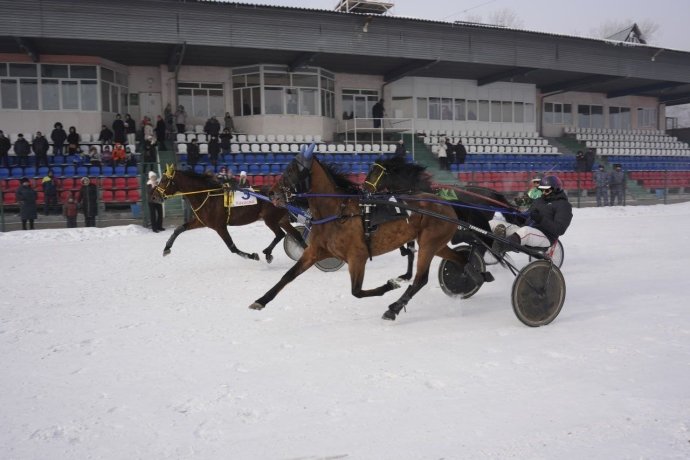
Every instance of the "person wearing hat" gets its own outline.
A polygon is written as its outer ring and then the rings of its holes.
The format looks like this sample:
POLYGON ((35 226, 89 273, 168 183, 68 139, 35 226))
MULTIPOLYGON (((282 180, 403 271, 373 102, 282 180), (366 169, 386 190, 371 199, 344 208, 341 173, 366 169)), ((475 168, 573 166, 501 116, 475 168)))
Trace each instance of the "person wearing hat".
POLYGON ((530 187, 528 191, 524 194, 519 195, 515 198, 515 202, 518 207, 527 208, 531 205, 533 201, 542 196, 542 192, 539 186, 541 181, 541 177, 539 175, 535 175, 530 182, 530 187))
POLYGON ((165 230, 163 226, 163 207, 161 203, 155 202, 152 199, 153 193, 159 182, 157 175, 154 171, 149 171, 147 184, 148 198, 148 204, 152 231, 157 233, 165 230))
POLYGON ((610 201, 610 205, 612 206, 616 205, 616 198, 619 205, 624 205, 623 198, 624 200, 625 182, 625 174, 622 170, 622 164, 615 164, 614 169, 609 175, 610 201))
POLYGON ((37 217, 37 207, 36 203, 37 199, 37 192, 31 188, 29 179, 27 177, 23 177, 20 181, 20 186, 16 192, 16 198, 20 208, 20 217, 22 224, 22 229, 27 231, 27 220, 29 224, 29 229, 34 230, 34 221, 37 217))
POLYGON ((18 166, 28 166, 28 158, 31 152, 31 148, 28 142, 21 133, 17 135, 17 138, 14 144, 14 151, 17 157, 18 162, 18 166))
POLYGON ((247 173, 245 171, 241 171, 240 174, 238 184, 237 183, 238 188, 251 188, 251 184, 249 182, 247 177, 247 173))
POLYGON ((96 227, 96 217, 98 214, 98 192, 97 188, 88 177, 84 177, 80 180, 82 185, 79 192, 79 200, 78 198, 79 207, 83 212, 85 219, 85 227, 96 227))
POLYGON ((593 173, 593 181, 595 185, 597 206, 600 207, 609 205, 609 174, 605 172, 604 165, 599 163, 598 169, 593 173))

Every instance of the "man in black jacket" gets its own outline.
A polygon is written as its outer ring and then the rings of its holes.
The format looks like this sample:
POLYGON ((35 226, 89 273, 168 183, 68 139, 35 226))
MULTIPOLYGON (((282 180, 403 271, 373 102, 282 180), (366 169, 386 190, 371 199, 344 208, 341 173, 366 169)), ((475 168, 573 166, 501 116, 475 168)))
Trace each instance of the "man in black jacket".
POLYGON ((48 160, 47 153, 49 149, 49 144, 47 140, 40 131, 38 131, 32 143, 32 149, 36 156, 36 166, 40 167, 42 162, 47 168, 49 165, 48 160))
MULTIPOLYGON (((538 188, 542 190, 542 196, 534 200, 528 211, 529 217, 524 227, 500 221, 492 220, 490 224, 495 234, 502 237, 507 237, 513 246, 549 247, 555 243, 557 239, 565 233, 571 222, 573 216, 572 211, 572 206, 569 202, 566 194, 562 189, 562 184, 558 176, 544 176, 538 188)), ((494 249, 500 251, 506 248, 497 240, 494 249)))
POLYGON ((8 137, 7 138, 4 134, 0 129, 0 162, 5 168, 9 168, 9 161, 8 154, 9 156, 9 151, 12 145, 8 137))
POLYGON ((64 145, 67 138, 67 134, 63 128, 63 126, 60 122, 56 122, 50 136, 53 144, 53 151, 54 155, 63 155, 64 151, 64 145))
POLYGON ((215 115, 214 115, 209 119, 208 119, 204 127, 204 132, 210 137, 218 137, 220 130, 220 124, 215 115))
POLYGON ((88 177, 83 177, 81 180, 82 186, 79 192, 79 207, 83 213, 85 218, 85 227, 96 227, 96 217, 98 213, 98 191, 96 186, 92 183, 88 177))
POLYGON ((121 115, 117 113, 116 118, 113 122, 112 126, 113 134, 113 139, 116 144, 119 143, 124 145, 126 141, 126 137, 124 121, 121 119, 121 115))
POLYGON ((17 157, 19 166, 28 166, 28 157, 31 152, 31 148, 28 142, 24 139, 23 134, 18 134, 17 139, 14 144, 14 151, 17 157))

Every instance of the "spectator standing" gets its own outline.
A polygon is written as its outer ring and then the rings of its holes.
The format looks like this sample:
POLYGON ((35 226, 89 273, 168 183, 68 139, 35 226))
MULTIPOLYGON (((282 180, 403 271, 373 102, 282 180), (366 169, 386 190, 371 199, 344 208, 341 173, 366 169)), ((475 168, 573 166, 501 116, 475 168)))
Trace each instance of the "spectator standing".
POLYGON ((144 143, 144 170, 155 171, 155 166, 157 162, 157 145, 156 141, 152 136, 148 136, 144 143))
POLYGON ((241 171, 239 177, 239 179, 237 185, 238 188, 251 188, 251 185, 248 179, 246 171, 241 171))
POLYGON ((140 136, 141 142, 145 149, 145 144, 146 140, 150 138, 154 139, 155 134, 155 130, 149 117, 145 116, 142 121, 142 136, 140 136))
POLYGON ((618 205, 624 205, 623 198, 624 200, 625 184, 625 174, 622 170, 622 164, 615 164, 614 169, 609 176, 610 200, 610 205, 612 206, 616 205, 616 197, 618 201, 618 205))
POLYGON ((152 231, 157 233, 165 230, 162 223, 163 215, 163 208, 161 203, 155 202, 152 199, 153 193, 159 183, 157 175, 154 171, 149 171, 147 184, 148 198, 148 204, 152 231))
POLYGON ((112 144, 114 135, 113 131, 109 129, 106 125, 102 125, 98 140, 101 144, 102 145, 108 145, 112 144))
POLYGON ((177 133, 185 133, 186 117, 186 113, 183 105, 179 105, 175 113, 175 121, 177 133))
POLYGON ((14 151, 17 157, 19 166, 28 166, 28 157, 31 151, 31 147, 22 134, 21 133, 17 135, 17 139, 14 144, 14 151))
POLYGON ((454 146, 451 142, 450 138, 447 137, 445 141, 446 147, 447 160, 448 164, 448 168, 450 171, 450 165, 451 165, 456 162, 455 161, 455 150, 454 146))
POLYGON ((20 186, 16 192, 16 198, 20 208, 20 217, 22 224, 22 229, 27 231, 27 220, 29 224, 29 229, 34 230, 34 222, 37 217, 37 195, 36 191, 32 189, 28 178, 24 177, 20 181, 20 186))
POLYGON ((226 127, 220 135, 220 145, 223 155, 227 155, 231 153, 231 140, 233 137, 229 128, 226 127))
POLYGON ((383 103, 383 99, 379 99, 379 101, 372 107, 373 127, 376 128, 380 128, 383 116, 385 111, 383 103))
POLYGON ((55 180, 53 171, 49 170, 46 176, 42 180, 42 187, 44 195, 44 214, 49 215, 52 209, 59 213, 58 202, 58 196, 57 185, 55 180))
POLYGON ((197 143, 197 139, 193 138, 187 147, 187 163, 193 170, 199 160, 200 154, 199 146, 197 143))
POLYGON ((594 148, 588 148, 585 154, 585 170, 586 172, 590 172, 593 170, 594 164, 596 157, 596 153, 594 148))
POLYGON ((38 168, 42 164, 49 168, 48 156, 47 155, 49 148, 49 143, 39 130, 37 131, 34 139, 32 143, 32 150, 34 151, 36 158, 36 165, 38 168))
POLYGON ((462 138, 458 138, 457 144, 455 146, 455 152, 456 162, 459 164, 464 164, 466 160, 467 155, 467 151, 465 147, 462 142, 462 138))
POLYGON ((605 206, 609 206, 609 174, 605 172, 604 167, 601 163, 598 167, 598 170, 593 173, 593 180, 595 184, 597 207, 605 206))
POLYGON ((12 146, 11 142, 8 137, 7 138, 4 134, 0 129, 0 159, 1 165, 5 167, 5 168, 9 168, 9 151, 12 146))
POLYGON ((164 112, 163 116, 165 125, 166 127, 166 134, 172 132, 173 130, 174 120, 174 116, 171 105, 170 103, 167 103, 164 112))
POLYGON ((116 143, 124 144, 126 140, 125 125, 122 119, 120 114, 117 114, 115 119, 112 124, 113 134, 113 142, 116 143))
POLYGON ((211 164, 215 169, 218 163, 219 154, 221 149, 218 137, 212 136, 209 141, 208 146, 209 160, 211 164))
POLYGON ((53 151, 54 155, 63 155, 64 151, 64 145, 67 139, 67 134, 63 128, 63 126, 60 122, 56 122, 50 136, 53 144, 53 151))
POLYGON ((586 170, 586 159, 585 155, 583 151, 579 150, 576 154, 576 160, 575 171, 578 172, 585 172, 586 170))
POLYGON ((158 148, 161 150, 168 150, 165 143, 166 135, 166 124, 162 117, 158 114, 155 129, 155 134, 158 148))
POLYGON ((62 214, 66 219, 66 224, 67 228, 76 228, 77 226, 78 207, 75 201, 73 192, 70 192, 67 201, 63 206, 62 214))
POLYGON ((215 115, 212 115, 210 119, 208 119, 204 127, 204 132, 210 137, 217 137, 220 132, 220 124, 217 119, 215 115))
POLYGON ((437 155, 439 162, 439 169, 444 170, 448 169, 447 157, 446 144, 445 138, 442 138, 438 145, 437 151, 437 155))
POLYGON ((76 130, 75 126, 71 126, 68 133, 67 137, 68 149, 68 154, 77 154, 81 153, 80 144, 80 137, 76 130))
POLYGON ((88 177, 84 177, 80 180, 82 185, 79 194, 79 206, 85 217, 85 227, 96 227, 96 217, 98 214, 98 191, 96 186, 92 183, 88 177))
POLYGON ((136 124, 130 115, 126 113, 124 123, 125 132, 127 139, 127 144, 136 150, 136 124))
POLYGON ((233 119, 229 112, 226 112, 224 118, 224 126, 230 133, 235 132, 235 128, 233 119))
POLYGON ((124 165, 126 162, 126 152, 124 146, 120 143, 116 143, 112 151, 111 157, 113 166, 120 165, 124 165))
POLYGON ((405 158, 407 153, 406 150, 404 143, 404 140, 401 138, 396 146, 395 153, 394 151, 394 156, 398 157, 405 158))

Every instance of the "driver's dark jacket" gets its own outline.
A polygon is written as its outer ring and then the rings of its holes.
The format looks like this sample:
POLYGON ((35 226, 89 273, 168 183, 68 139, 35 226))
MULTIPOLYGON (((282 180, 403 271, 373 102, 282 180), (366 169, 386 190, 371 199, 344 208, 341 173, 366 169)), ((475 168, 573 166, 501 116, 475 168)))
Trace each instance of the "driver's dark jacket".
POLYGON ((537 209, 542 218, 540 222, 536 222, 531 219, 528 220, 527 225, 538 229, 543 232, 553 245, 557 238, 565 233, 571 222, 573 216, 572 211, 572 206, 569 202, 566 193, 562 191, 552 193, 547 196, 543 195, 535 200, 529 208, 530 214, 533 210, 537 209))

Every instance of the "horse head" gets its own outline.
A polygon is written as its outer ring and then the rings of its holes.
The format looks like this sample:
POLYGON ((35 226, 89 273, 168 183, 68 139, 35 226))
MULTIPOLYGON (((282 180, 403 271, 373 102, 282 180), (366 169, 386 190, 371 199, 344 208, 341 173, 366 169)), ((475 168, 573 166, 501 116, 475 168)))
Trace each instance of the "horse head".
POLYGON ((171 196, 178 192, 179 189, 175 181, 175 177, 178 172, 173 165, 166 165, 166 168, 158 185, 154 189, 151 195, 151 200, 157 203, 162 203, 166 198, 171 196))
POLYGON ((281 177, 270 190, 269 195, 272 201, 275 206, 284 206, 289 202, 293 200, 295 195, 308 192, 310 188, 311 169, 313 165, 315 144, 312 143, 309 147, 303 145, 300 151, 286 168, 281 177))
POLYGON ((375 161, 371 166, 365 178, 362 186, 365 191, 371 193, 375 193, 388 188, 389 177, 387 168, 381 163, 383 162, 375 161))

